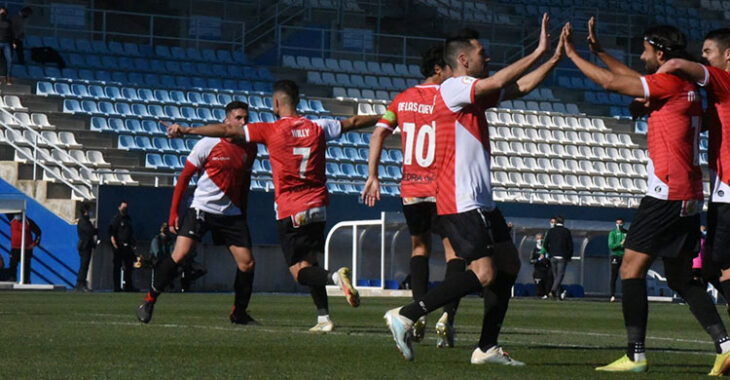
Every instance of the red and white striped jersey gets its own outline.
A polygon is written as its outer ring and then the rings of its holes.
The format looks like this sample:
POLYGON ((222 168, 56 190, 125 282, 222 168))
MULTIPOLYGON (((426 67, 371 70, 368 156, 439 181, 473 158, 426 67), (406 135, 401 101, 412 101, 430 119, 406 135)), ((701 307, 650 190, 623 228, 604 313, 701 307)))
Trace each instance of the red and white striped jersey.
POLYGON ((702 181, 702 173, 699 163, 699 134, 701 130, 702 109, 701 98, 696 85, 675 75, 659 73, 641 77, 645 98, 650 100, 647 137, 649 161, 647 165, 648 180, 647 185, 647 195, 658 199, 669 200, 703 200, 702 181))
POLYGON ((479 79, 466 76, 448 79, 441 84, 434 109, 434 118, 436 125, 436 163, 438 172, 437 181, 437 206, 439 215, 461 213, 480 208, 490 210, 495 208, 491 188, 489 131, 485 113, 487 109, 498 104, 502 93, 498 91, 478 99, 475 98, 475 86, 479 79))
POLYGON ((241 215, 245 209, 251 181, 251 170, 258 151, 256 144, 242 144, 232 143, 220 138, 205 137, 196 144, 187 158, 187 163, 196 166, 199 176, 191 207, 210 213, 226 215, 241 215))
POLYGON ((730 203, 730 73, 714 67, 705 66, 705 80, 700 85, 706 87, 708 94, 708 108, 705 119, 708 131, 708 166, 711 170, 712 190, 711 200, 715 202, 730 203))
POLYGON ((434 197, 436 192, 435 139, 435 125, 433 119, 433 111, 439 89, 438 85, 431 84, 412 87, 402 92, 393 100, 383 118, 378 122, 377 126, 393 131, 400 124, 403 155, 401 191, 401 198, 411 198, 434 197))
POLYGON ((284 117, 273 123, 251 123, 244 126, 245 137, 248 142, 263 143, 268 147, 272 167, 277 219, 283 219, 302 211, 327 205, 329 201, 326 185, 325 157, 326 141, 340 136, 342 129, 341 121, 320 119, 312 121, 304 117, 284 117))

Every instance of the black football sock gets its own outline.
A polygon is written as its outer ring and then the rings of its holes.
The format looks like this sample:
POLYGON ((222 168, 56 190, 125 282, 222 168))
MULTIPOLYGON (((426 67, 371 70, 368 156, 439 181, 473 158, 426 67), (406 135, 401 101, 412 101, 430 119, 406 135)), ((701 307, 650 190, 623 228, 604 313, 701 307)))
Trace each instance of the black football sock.
POLYGON ((254 270, 244 272, 238 269, 236 275, 234 285, 235 293, 234 304, 237 311, 246 312, 251 297, 254 275, 254 270))
POLYGON ((648 315, 648 300, 647 295, 646 280, 642 278, 622 279, 622 306, 625 325, 628 337, 628 343, 627 356, 631 361, 644 360, 645 356, 645 340, 648 315))
POLYGON ((498 341, 498 337, 506 314, 511 296, 511 290, 516 280, 516 276, 504 272, 498 271, 496 277, 492 283, 483 290, 485 308, 479 344, 479 348, 485 352, 490 348, 497 345, 498 341))
POLYGON ((414 256, 410 258, 410 271, 411 285, 413 300, 417 301, 421 300, 428 291, 429 269, 429 258, 426 256, 414 256))
POLYGON ((320 316, 329 315, 328 304, 328 299, 326 290, 326 286, 310 286, 310 293, 317 310, 318 315, 320 316))
POLYGON ((677 286, 675 290, 687 303, 690 307, 690 310, 697 320, 712 338, 715 343, 717 352, 722 352, 721 347, 724 342, 726 346, 730 345, 727 333, 715 306, 710 297, 706 292, 706 286, 700 284, 694 281, 688 281, 677 286))
POLYGON ((312 286, 323 287, 327 285, 332 283, 331 276, 326 270, 318 266, 309 266, 301 269, 298 273, 297 280, 299 284, 306 286, 312 286))
POLYGON ((478 278, 471 270, 467 270, 466 272, 455 274, 427 293, 421 301, 413 302, 401 308, 400 314, 414 321, 432 311, 462 297, 471 293, 479 291, 483 288, 478 278))
POLYGON ((723 296, 728 304, 730 305, 730 280, 724 280, 726 281, 722 281, 719 283, 720 287, 718 289, 722 292, 723 296))
MULTIPOLYGON (((453 259, 448 261, 445 277, 446 280, 455 274, 459 273, 463 273, 466 269, 466 264, 464 260, 460 259, 453 259)), ((458 299, 444 306, 443 311, 447 313, 448 317, 448 324, 453 326, 454 322, 455 315, 459 305, 460 299, 458 299)))
POLYGON ((154 279, 149 294, 152 299, 156 299, 172 282, 178 274, 178 264, 174 262, 171 256, 167 256, 160 260, 157 264, 154 271, 154 279))

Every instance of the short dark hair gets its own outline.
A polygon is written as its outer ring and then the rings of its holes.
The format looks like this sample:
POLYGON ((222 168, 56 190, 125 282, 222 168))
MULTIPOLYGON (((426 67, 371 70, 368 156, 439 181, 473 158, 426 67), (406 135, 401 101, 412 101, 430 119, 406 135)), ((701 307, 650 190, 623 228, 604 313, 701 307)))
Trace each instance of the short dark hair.
POLYGON ((723 28, 717 29, 711 31, 705 36, 704 40, 711 40, 717 43, 720 50, 724 52, 726 49, 730 48, 730 28, 723 28))
POLYGON ((291 99, 293 105, 297 105, 299 100, 299 89, 297 85, 294 81, 290 80, 279 80, 274 83, 273 88, 273 92, 275 93, 279 92, 284 94, 291 99))
POLYGON ((690 58, 690 55, 686 52, 687 40, 686 36, 682 31, 675 27, 670 25, 659 25, 647 29, 644 34, 644 40, 656 49, 664 52, 667 61, 672 58, 690 58))
POLYGON ((479 32, 469 28, 464 28, 447 38, 444 45, 444 57, 446 62, 454 68, 457 64, 457 56, 464 50, 471 47, 471 40, 479 39, 479 32))
POLYGON ((81 206, 81 213, 83 214, 90 211, 91 207, 92 206, 88 203, 83 203, 81 206))
POLYGON ((623 217, 617 217, 616 220, 625 221, 623 217))
POLYGON ((435 74, 434 66, 438 66, 444 68, 446 65, 444 58, 444 46, 440 44, 433 46, 424 52, 422 56, 420 71, 425 78, 429 78, 435 74))
POLYGON ((247 103, 240 101, 232 101, 226 105, 225 109, 225 113, 227 114, 236 109, 242 109, 248 111, 249 107, 247 103))
POLYGON ((556 223, 560 224, 564 224, 565 220, 565 217, 563 216, 560 216, 556 217, 556 223))

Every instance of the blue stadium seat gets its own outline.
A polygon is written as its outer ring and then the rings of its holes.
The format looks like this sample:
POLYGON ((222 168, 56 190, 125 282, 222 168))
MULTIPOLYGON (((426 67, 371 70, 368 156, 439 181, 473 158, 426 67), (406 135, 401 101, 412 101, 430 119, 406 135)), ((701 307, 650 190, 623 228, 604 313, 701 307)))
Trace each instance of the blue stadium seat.
POLYGON ((386 170, 385 166, 381 165, 379 165, 378 170, 378 174, 379 178, 387 180, 391 180, 396 179, 386 170))
POLYGON ((596 94, 596 100, 597 100, 599 104, 611 104, 611 101, 608 96, 605 92, 599 92, 597 93, 596 94))
POLYGON ((156 150, 147 136, 136 136, 135 141, 137 147, 142 150, 148 151, 152 151, 156 150))
POLYGON ((343 192, 340 188, 338 184, 328 182, 326 185, 329 193, 331 194, 335 193, 339 193, 343 192))
POLYGON ((225 106, 233 100, 231 96, 231 95, 224 93, 219 93, 218 96, 218 103, 222 105, 223 106, 225 106))
POLYGON ((156 74, 149 73, 144 75, 144 84, 148 86, 155 87, 160 87, 161 85, 159 77, 157 74, 156 74))
POLYGON ((223 81, 222 88, 224 89, 231 90, 235 90, 238 88, 237 83, 237 81, 232 79, 224 79, 223 81))
POLYGON ((216 94, 210 92, 206 92, 202 94, 202 98, 205 104, 212 106, 218 106, 221 104, 219 104, 217 99, 216 94))
POLYGON ((341 148, 336 146, 331 146, 327 148, 326 153, 326 159, 329 160, 341 161, 346 158, 341 148))
POLYGON ((243 69, 243 77, 250 80, 255 80, 260 79, 258 75, 258 73, 253 67, 249 66, 244 66, 243 69))
POLYGON ((159 154, 151 153, 149 153, 145 155, 145 167, 154 169, 161 168, 168 168, 164 162, 159 154))
POLYGON ((81 103, 81 107, 83 112, 90 114, 103 114, 98 108, 96 102, 92 100, 83 100, 81 103))
POLYGON ((268 93, 271 93, 273 90, 273 84, 270 82, 266 82, 256 81, 258 82, 254 82, 253 88, 256 92, 257 91, 268 93))
POLYGON ((180 64, 180 65, 182 73, 189 75, 196 75, 198 74, 196 66, 193 63, 185 61, 180 64))
POLYGON ((217 121, 222 121, 224 120, 226 116, 225 114, 225 110, 221 108, 214 108, 212 109, 213 119, 215 119, 217 121))
POLYGON ((52 48, 56 50, 60 50, 59 42, 57 37, 53 36, 44 36, 43 39, 43 46, 52 48))
POLYGON ((137 101, 141 101, 139 97, 135 88, 129 87, 123 87, 121 91, 121 93, 122 97, 128 101, 132 102, 137 101))
POLYGON ((182 119, 182 117, 178 108, 178 107, 170 105, 166 105, 164 108, 165 113, 169 118, 176 119, 182 119))
POLYGON ((245 78, 245 75, 244 71, 241 67, 234 65, 228 65, 226 69, 229 77, 236 78, 245 78))
POLYGON ((234 61, 230 51, 226 50, 217 50, 216 54, 217 56, 217 60, 221 62, 228 63, 233 63, 234 61))
POLYGON ((182 91, 176 90, 170 90, 169 94, 171 101, 179 105, 186 104, 188 104, 188 101, 185 95, 182 91))
POLYGON ((238 80, 238 90, 246 92, 250 92, 253 91, 253 86, 251 82, 249 81, 244 80, 240 80, 239 82, 238 80))
POLYGON ((156 59, 151 59, 149 62, 150 64, 147 70, 150 71, 157 73, 163 73, 167 72, 167 70, 164 63, 160 60, 156 59))
POLYGON ((42 81, 38 81, 36 84, 36 92, 35 90, 36 95, 43 96, 56 95, 56 93, 53 87, 53 86, 54 85, 49 82, 42 81))
POLYGON ((95 71, 94 76, 95 80, 103 82, 111 82, 112 78, 109 72, 104 70, 99 70, 95 71))
POLYGON ((346 159, 353 163, 359 160, 360 158, 358 153, 356 149, 352 147, 345 147, 343 150, 346 159))
POLYGON ((273 110, 273 102, 272 97, 268 96, 264 96, 266 97, 263 97, 264 104, 270 109, 273 110))
POLYGON ((189 106, 183 106, 181 107, 180 108, 180 112, 182 116, 182 118, 189 120, 200 120, 197 115, 194 108, 193 108, 189 106))
POLYGON ((396 163, 401 164, 403 159, 403 156, 402 151, 398 150, 390 150, 390 153, 391 157, 396 163))
POLYGON ((246 55, 244 51, 240 50, 236 50, 232 52, 233 59, 235 63, 240 64, 247 64, 248 60, 246 55))
POLYGON ((274 115, 272 113, 268 112, 261 112, 263 113, 259 113, 260 118, 262 122, 273 123, 277 120, 276 119, 274 115))
POLYGON ((213 76, 214 74, 209 63, 196 63, 195 67, 198 73, 203 76, 213 76))
POLYGON ((165 61, 165 68, 168 73, 179 74, 183 73, 181 66, 180 66, 179 62, 175 61, 165 61))
POLYGON ((152 117, 159 118, 165 118, 166 116, 163 109, 160 105, 152 104, 154 105, 149 105, 148 108, 149 113, 152 117))
POLYGON ((253 109, 258 110, 266 110, 270 109, 269 107, 265 105, 263 100, 261 96, 256 95, 252 95, 248 97, 250 98, 248 103, 253 109))
POLYGON ((83 53, 92 53, 93 51, 90 40, 85 39, 76 39, 75 42, 76 47, 76 51, 83 53))
POLYGON ((109 126, 114 132, 119 133, 130 133, 130 132, 126 127, 123 122, 122 119, 116 118, 109 118, 108 120, 108 124, 109 126))
POLYGON ((297 110, 301 113, 312 113, 315 111, 314 110, 310 108, 308 101, 305 99, 301 98, 297 106, 297 110))
POLYGON ((199 105, 204 104, 204 100, 199 92, 192 91, 188 91, 187 94, 188 103, 195 105, 199 105))
POLYGON ((97 104, 98 111, 102 114, 108 116, 112 115, 116 115, 117 113, 112 103, 107 101, 98 101, 97 104))
POLYGON ((186 57, 190 60, 199 61, 203 60, 199 50, 195 48, 187 48, 186 51, 186 57))
POLYGON ((109 127, 109 126, 106 119, 102 117, 92 117, 91 120, 90 130, 98 132, 111 132, 114 130, 109 127))
POLYGON ((196 144, 200 140, 195 138, 190 138, 185 140, 185 144, 188 151, 191 151, 196 144))
POLYGON ((174 138, 168 140, 169 145, 171 150, 175 152, 182 153, 186 153, 190 151, 185 145, 185 141, 183 139, 179 138, 174 138))
POLYGON ((63 97, 75 97, 77 96, 73 94, 69 85, 65 83, 58 83, 58 82, 53 85, 55 93, 63 97))
POLYGON ((129 72, 127 78, 128 76, 128 83, 131 83, 135 84, 140 85, 144 84, 144 78, 141 73, 135 72, 129 72))
POLYGON ((29 66, 28 71, 28 76, 32 78, 41 78, 45 77, 45 74, 42 68, 38 66, 29 66))
POLYGON ((134 103, 131 107, 131 111, 133 115, 141 118, 145 118, 152 117, 145 104, 138 103, 134 103))
POLYGON ((163 58, 172 58, 172 54, 170 49, 168 46, 164 45, 156 45, 155 48, 155 53, 158 57, 163 58))
POLYGON ((114 104, 114 109, 117 113, 119 115, 126 117, 131 117, 136 116, 129 105, 129 104, 121 102, 117 102, 115 103, 114 104))
POLYGON ((109 52, 114 54, 117 55, 124 55, 125 53, 122 44, 118 42, 114 41, 110 41, 108 45, 109 52))
POLYGON ((353 165, 348 163, 345 163, 340 165, 341 176, 349 178, 354 178, 358 177, 358 175, 353 165))
POLYGON ((582 78, 578 77, 570 77, 572 88, 580 89, 587 88, 584 83, 582 78))
POLYGON ((336 177, 334 178, 341 176, 342 174, 338 165, 334 163, 330 162, 326 162, 326 175, 329 177, 336 177))
POLYGON ((80 79, 77 70, 73 68, 65 68, 61 70, 61 77, 71 80, 76 80, 80 79))
POLYGON ((198 117, 200 120, 204 120, 210 122, 218 121, 213 116, 209 108, 198 108, 196 114, 197 113, 198 117))
POLYGON ((98 69, 102 69, 105 67, 100 58, 100 56, 94 55, 86 55, 84 58, 87 67, 95 68, 98 69))
POLYGON ((355 132, 349 132, 345 134, 345 135, 349 143, 355 146, 366 146, 368 145, 364 143, 360 134, 355 132))
POLYGON ((368 176, 368 165, 362 164, 357 164, 356 167, 356 171, 358 175, 362 178, 367 178, 368 176))
POLYGON ((88 91, 89 96, 92 97, 97 100, 102 99, 107 99, 107 97, 105 93, 103 88, 99 85, 89 85, 87 89, 88 91))
POLYGON ((217 62, 218 60, 217 56, 215 51, 211 49, 203 49, 202 52, 202 59, 208 62, 217 62))
POLYGON ((91 97, 87 90, 86 85, 80 84, 72 84, 71 89, 72 92, 75 97, 80 98, 89 98, 91 97))
POLYGON ((268 81, 275 81, 275 79, 271 73, 268 68, 263 67, 259 67, 258 70, 258 77, 263 80, 268 81))
POLYGON ((122 84, 128 83, 129 81, 126 73, 118 71, 116 71, 112 73, 112 81, 115 82, 122 84))
POLYGON ((140 55, 140 51, 137 44, 128 42, 125 42, 123 45, 124 51, 122 55, 133 56, 138 56, 140 55))
POLYGON ((154 135, 163 135, 166 133, 160 129, 161 125, 157 122, 152 120, 142 120, 141 125, 142 130, 144 130, 147 134, 154 135))
POLYGON ((314 100, 309 100, 309 104, 311 109, 315 112, 319 114, 326 114, 330 113, 329 111, 325 109, 321 101, 322 100, 316 100, 312 99, 314 100))
POLYGON ((172 152, 173 150, 170 146, 168 141, 167 138, 161 137, 153 137, 152 140, 152 146, 156 149, 163 152, 172 152))
POLYGON ((36 35, 28 35, 26 38, 26 47, 30 48, 43 46, 43 42, 41 37, 36 35))
POLYGON ((192 77, 192 87, 202 89, 207 87, 207 83, 205 79, 203 78, 198 77, 194 77, 193 79, 192 77))
MULTIPOLYGON (((360 161, 367 162, 369 157, 369 149, 367 148, 359 148, 357 149, 358 159, 360 161)), ((381 162, 385 162, 386 159, 389 160, 386 149, 383 149, 381 156, 381 162)))
POLYGON ((402 174, 400 169, 398 166, 388 165, 386 168, 386 170, 391 177, 395 179, 397 179, 401 178, 402 174))
POLYGON ((125 119, 124 122, 126 129, 133 133, 134 134, 145 134, 147 133, 142 127, 138 119, 125 119))
POLYGON ((62 76, 61 72, 58 68, 50 66, 46 67, 45 66, 44 73, 45 71, 45 76, 49 78, 62 78, 62 76))
POLYGON ((138 149, 138 148, 133 137, 128 135, 118 135, 117 149, 126 150, 134 150, 138 149))
POLYGON ((228 76, 228 72, 226 68, 223 65, 219 64, 213 64, 211 68, 212 72, 215 76, 224 77, 228 76))
POLYGON ((162 87, 171 88, 177 87, 176 86, 175 78, 172 75, 164 74, 160 76, 160 82, 162 87))
POLYGON ((253 111, 249 110, 249 122, 253 123, 256 122, 260 122, 262 121, 260 117, 258 112, 253 111))
POLYGON ((585 91, 584 94, 584 100, 588 103, 595 104, 599 104, 599 102, 597 98, 596 97, 595 93, 594 93, 590 91, 585 91))
POLYGON ((168 91, 163 89, 155 89, 154 92, 154 98, 158 101, 162 103, 172 103, 172 101, 170 98, 168 91))
MULTIPOLYGON (((110 70, 108 69, 119 70, 120 66, 118 63, 117 57, 113 56, 109 56, 107 55, 101 57, 101 62, 104 68, 110 70)), ((121 66, 121 67, 125 67, 126 66, 121 66)))
POLYGON ((139 88, 138 90, 137 88, 137 93, 140 100, 146 103, 155 102, 156 102, 156 99, 151 89, 147 88, 139 88))

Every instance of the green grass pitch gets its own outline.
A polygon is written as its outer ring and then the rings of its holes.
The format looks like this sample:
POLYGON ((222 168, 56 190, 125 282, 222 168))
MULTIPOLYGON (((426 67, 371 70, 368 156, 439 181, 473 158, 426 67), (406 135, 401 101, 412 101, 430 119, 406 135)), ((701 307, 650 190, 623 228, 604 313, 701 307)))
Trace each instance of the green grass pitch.
MULTIPOLYGON (((341 297, 330 297, 331 314, 337 331, 326 335, 311 335, 306 330, 315 324, 315 312, 309 296, 254 294, 249 311, 262 325, 249 327, 232 325, 227 319, 232 301, 232 294, 164 294, 158 302, 153 320, 147 325, 139 324, 134 316, 143 294, 0 292, 0 379, 90 378, 138 379, 305 378, 361 379, 472 378, 558 379, 615 378, 695 378, 709 372, 714 359, 714 346, 684 304, 651 304, 647 345, 650 369, 648 375, 598 374, 592 368, 618 358, 626 347, 620 303, 581 301, 558 302, 529 299, 514 299, 504 324, 501 345, 515 358, 527 363, 526 368, 469 365, 470 354, 477 341, 481 323, 481 299, 472 296, 463 300, 457 318, 457 348, 437 350, 432 329, 439 315, 430 315, 426 339, 421 344, 414 344, 415 361, 410 363, 401 358, 381 317, 387 309, 406 303, 407 299, 365 298, 358 309, 350 308, 341 297)), ((725 322, 727 317, 724 307, 718 309, 725 322)))

